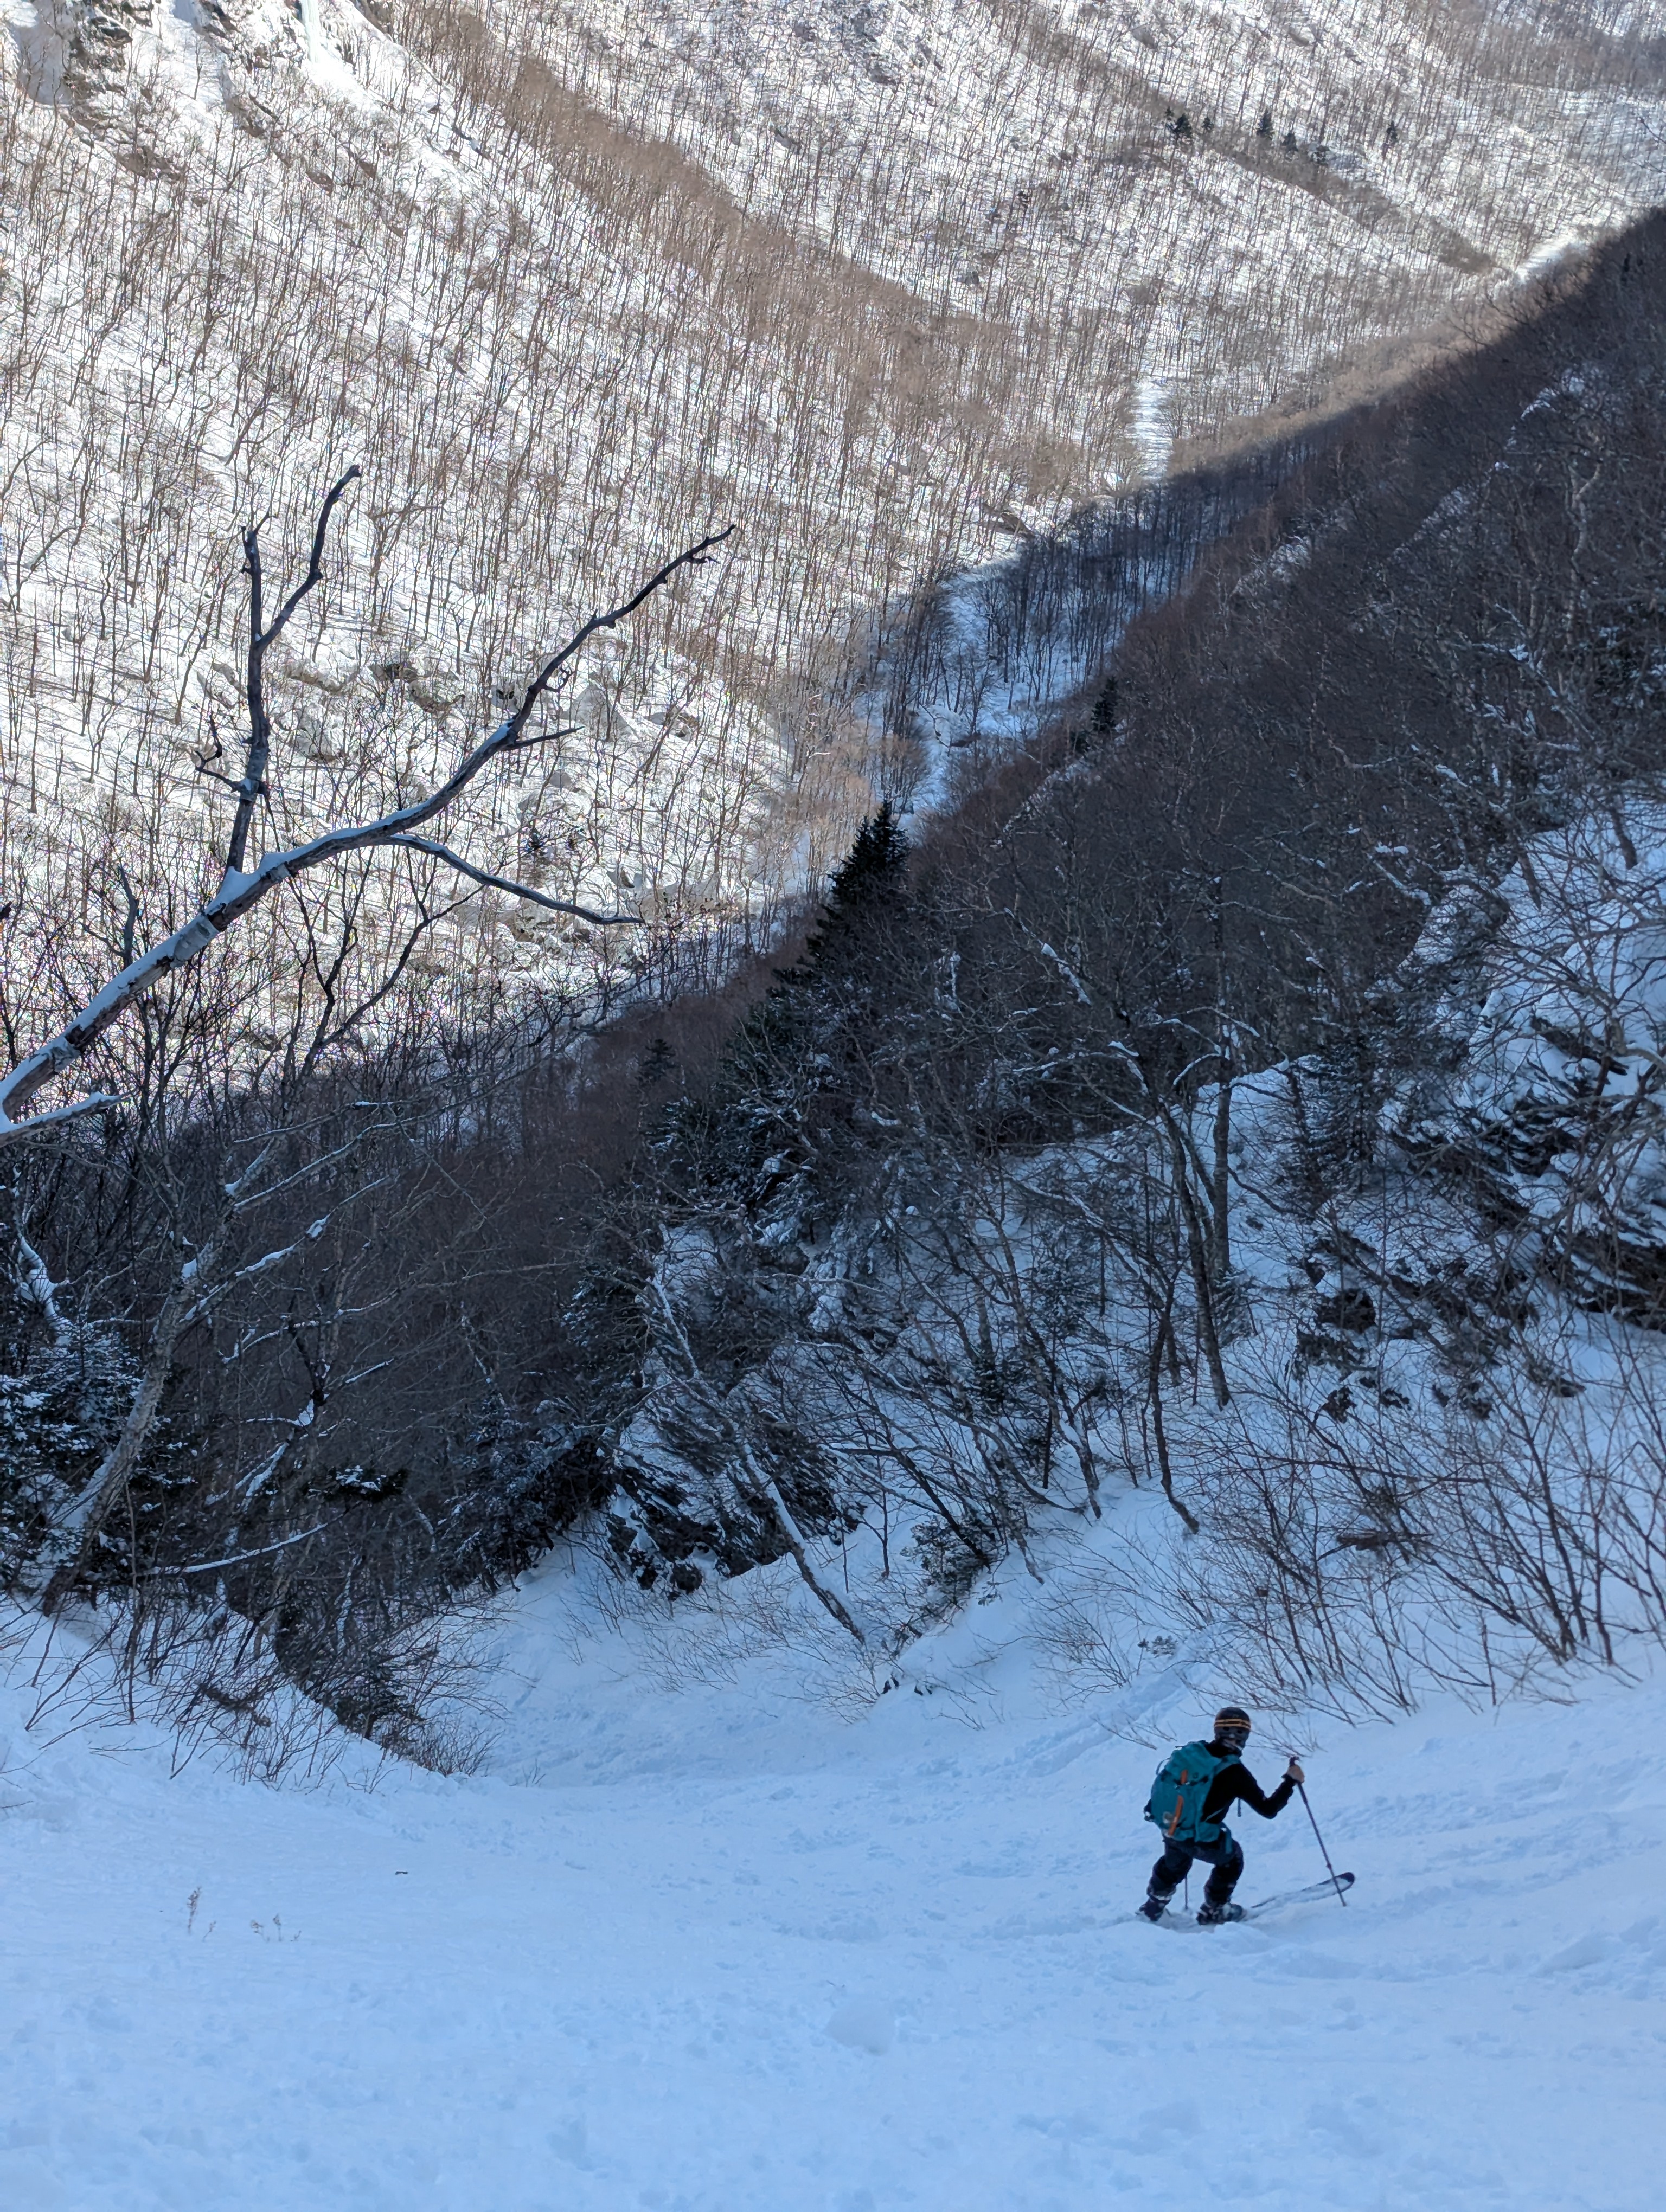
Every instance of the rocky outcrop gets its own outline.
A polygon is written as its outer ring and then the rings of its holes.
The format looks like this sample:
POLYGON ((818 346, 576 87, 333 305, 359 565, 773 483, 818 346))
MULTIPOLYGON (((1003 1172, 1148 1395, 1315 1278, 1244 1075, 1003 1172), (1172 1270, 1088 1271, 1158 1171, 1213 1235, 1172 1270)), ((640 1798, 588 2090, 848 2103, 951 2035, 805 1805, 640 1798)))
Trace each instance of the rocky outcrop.
POLYGON ((1657 803, 1636 799, 1534 839, 1489 904, 1490 927, 1460 959, 1446 957, 1447 915, 1438 913, 1407 972, 1414 982, 1420 963, 1438 969, 1446 993, 1429 1011, 1433 1079, 1408 1088, 1389 1109, 1387 1130, 1413 1159, 1457 1169, 1471 1187, 1483 1219, 1533 1252, 1537 1267, 1587 1306, 1619 1311, 1652 1328, 1666 1328, 1666 827, 1657 803))
POLYGON ((119 90, 130 64, 134 35, 153 22, 156 0, 70 0, 60 15, 64 39, 63 91, 72 105, 82 105, 107 99, 119 90))

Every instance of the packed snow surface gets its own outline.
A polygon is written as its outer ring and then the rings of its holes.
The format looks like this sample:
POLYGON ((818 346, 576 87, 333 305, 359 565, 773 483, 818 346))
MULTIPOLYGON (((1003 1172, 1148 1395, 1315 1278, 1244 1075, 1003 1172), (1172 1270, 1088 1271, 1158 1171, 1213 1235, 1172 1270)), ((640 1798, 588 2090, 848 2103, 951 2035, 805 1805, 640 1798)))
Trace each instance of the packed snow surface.
MULTIPOLYGON (((1133 1917, 1153 1849, 1140 1815, 1157 1753, 1207 1720, 1210 1702, 1178 1661, 1096 1704, 1048 1711, 1004 1597, 936 1638, 930 1662, 854 1717, 794 1695, 779 1662, 749 1661, 724 1687, 655 1683, 638 1625, 575 1644, 559 1631, 570 1592, 555 1571, 530 1582, 494 1632, 507 1711, 488 1771, 464 1779, 344 1762, 319 1789, 255 1787, 198 1761, 171 1780, 165 1747, 114 1725, 48 1742, 16 1668, 3 1694, 0 2204, 23 2208, 456 2208, 456 2212, 1074 2212, 1128 2196, 1156 2209, 1240 2202, 1347 2212, 1489 2206, 1618 2212, 1658 2204, 1666 1999, 1666 1685, 1585 1684, 1579 1702, 1475 1712, 1442 1704, 1393 1725, 1263 1724, 1249 1761, 1269 1785, 1292 1742, 1307 1753, 1311 1797, 1354 1893, 1237 1929, 1152 1928, 1133 1917)), ((1298 1801, 1274 1826, 1243 1819, 1250 1900, 1323 1872, 1298 1801)))

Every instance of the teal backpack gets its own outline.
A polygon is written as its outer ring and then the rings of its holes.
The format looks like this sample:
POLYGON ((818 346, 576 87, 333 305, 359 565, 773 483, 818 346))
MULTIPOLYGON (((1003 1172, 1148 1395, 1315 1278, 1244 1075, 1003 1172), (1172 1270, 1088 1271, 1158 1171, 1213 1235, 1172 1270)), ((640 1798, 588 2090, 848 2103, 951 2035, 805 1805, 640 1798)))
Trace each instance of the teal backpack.
POLYGON ((1145 1816, 1158 1825, 1166 1838, 1191 1843, 1213 1843, 1219 1840, 1223 1830, 1219 1820, 1204 1820, 1203 1810, 1211 1784, 1224 1767, 1238 1762, 1237 1753, 1216 1753, 1207 1743, 1196 1741, 1177 1747, 1157 1773, 1145 1816))

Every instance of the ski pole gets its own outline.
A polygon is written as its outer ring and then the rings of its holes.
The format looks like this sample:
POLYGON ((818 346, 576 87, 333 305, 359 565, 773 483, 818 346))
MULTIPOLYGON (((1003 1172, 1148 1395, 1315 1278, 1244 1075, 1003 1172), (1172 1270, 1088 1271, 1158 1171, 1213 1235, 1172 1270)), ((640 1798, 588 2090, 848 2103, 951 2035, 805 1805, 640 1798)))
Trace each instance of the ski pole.
POLYGON ((1328 1851, 1321 1834, 1303 1783, 1298 1783, 1297 1786, 1311 1824, 1329 1875, 1335 1887, 1340 1903, 1346 1907, 1347 1899, 1341 1884, 1338 1881, 1328 1851))

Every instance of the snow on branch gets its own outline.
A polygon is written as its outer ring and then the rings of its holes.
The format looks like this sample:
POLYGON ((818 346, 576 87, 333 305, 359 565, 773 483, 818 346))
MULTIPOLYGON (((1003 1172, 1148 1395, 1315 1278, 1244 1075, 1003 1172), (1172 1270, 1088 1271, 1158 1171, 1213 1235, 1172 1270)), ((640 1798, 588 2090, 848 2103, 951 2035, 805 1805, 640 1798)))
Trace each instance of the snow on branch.
POLYGON ((331 1519, 261 1547, 211 1560, 154 1570, 145 1579, 158 1581, 221 1571, 291 1547, 324 1532, 334 1524, 331 1519))
POLYGON ((512 714, 464 758, 447 781, 428 796, 365 823, 332 827, 291 848, 266 855, 249 872, 242 867, 248 827, 264 790, 271 736, 262 687, 264 656, 309 592, 322 580, 325 535, 335 507, 360 471, 353 468, 331 488, 320 510, 307 574, 263 628, 261 568, 257 530, 245 532, 245 552, 251 587, 247 692, 250 720, 244 775, 234 786, 239 803, 221 884, 212 897, 180 928, 133 959, 81 1006, 57 1035, 18 1062, 0 1084, 0 1147, 49 1127, 120 1103, 112 1094, 97 1093, 39 1115, 23 1111, 46 1085, 86 1054, 103 1032, 166 976, 192 966, 215 940, 279 887, 303 872, 358 850, 405 848, 423 851, 481 884, 601 926, 641 925, 641 915, 605 915, 554 899, 477 867, 444 846, 411 834, 447 811, 493 761, 571 733, 564 729, 526 734, 534 710, 589 639, 625 620, 682 570, 696 567, 733 533, 734 525, 708 535, 663 564, 627 600, 591 617, 542 665, 512 714))

